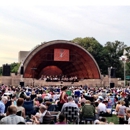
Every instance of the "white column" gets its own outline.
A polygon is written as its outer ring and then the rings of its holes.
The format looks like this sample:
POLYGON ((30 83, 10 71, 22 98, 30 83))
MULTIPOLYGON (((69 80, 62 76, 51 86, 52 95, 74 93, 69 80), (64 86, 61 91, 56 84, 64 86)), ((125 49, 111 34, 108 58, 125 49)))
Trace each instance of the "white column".
POLYGON ((23 75, 21 73, 21 82, 23 82, 23 75))
POLYGON ((112 68, 108 67, 108 71, 109 81, 109 86, 110 88, 111 76, 111 69, 112 68))
POLYGON ((126 79, 125 74, 125 66, 126 60, 124 60, 124 88, 125 86, 125 77, 126 79))

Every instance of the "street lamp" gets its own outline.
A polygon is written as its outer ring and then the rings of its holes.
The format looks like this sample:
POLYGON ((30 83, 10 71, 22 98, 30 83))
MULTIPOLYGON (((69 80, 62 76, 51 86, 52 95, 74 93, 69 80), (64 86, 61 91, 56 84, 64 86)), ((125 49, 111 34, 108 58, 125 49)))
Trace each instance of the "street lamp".
POLYGON ((128 59, 126 55, 123 54, 120 58, 120 60, 122 60, 124 64, 124 88, 125 86, 125 77, 126 79, 125 74, 126 76, 125 71, 126 73, 125 68, 127 59, 128 59))
POLYGON ((109 86, 110 88, 111 78, 111 72, 112 66, 110 67, 108 67, 108 74, 109 78, 108 76, 109 80, 109 86))

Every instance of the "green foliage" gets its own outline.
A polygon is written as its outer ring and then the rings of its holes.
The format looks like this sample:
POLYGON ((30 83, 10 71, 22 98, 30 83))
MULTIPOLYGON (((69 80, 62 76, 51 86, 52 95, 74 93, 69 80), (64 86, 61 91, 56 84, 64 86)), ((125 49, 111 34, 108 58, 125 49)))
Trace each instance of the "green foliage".
MULTIPOLYGON (((14 63, 16 62, 10 64, 11 72, 12 73, 17 73, 18 69, 19 69, 20 63, 14 63)), ((4 68, 0 67, 0 76, 2 76, 2 69, 4 68)))
POLYGON ((14 63, 10 64, 11 69, 11 73, 17 73, 18 69, 19 69, 20 63, 14 63))
POLYGON ((126 63, 126 68, 127 72, 126 70, 126 75, 130 75, 130 62, 126 63))
MULTIPOLYGON (((116 75, 121 78, 123 79, 124 78, 123 74, 124 70, 123 72, 123 66, 122 61, 119 60, 119 56, 120 58, 123 54, 124 47, 128 49, 126 50, 130 52, 130 48, 125 45, 124 44, 124 43, 119 41, 111 42, 110 41, 106 43, 104 47, 94 38, 92 37, 88 37, 82 38, 78 37, 73 40, 72 41, 78 44, 86 49, 94 58, 99 66, 101 73, 101 74, 106 75, 108 75, 108 67, 112 67, 111 66, 115 68, 116 70, 116 75)), ((128 66, 126 72, 128 69, 128 73, 130 73, 130 66, 128 66)), ((130 56, 129 57, 130 59, 130 56)))
POLYGON ((96 55, 101 51, 103 47, 95 38, 91 37, 87 37, 83 38, 76 38, 72 40, 74 42, 85 48, 87 51, 94 55, 96 55))
POLYGON ((102 58, 103 54, 102 56, 103 47, 95 38, 91 37, 87 37, 83 38, 76 38, 73 40, 72 41, 78 44, 87 50, 94 58, 98 64, 100 69, 102 70, 102 63, 101 62, 102 58))
POLYGON ((109 64, 106 66, 111 67, 111 66, 114 67, 116 70, 116 75, 121 78, 123 79, 124 78, 123 73, 124 73, 123 69, 124 67, 122 63, 123 62, 119 60, 119 56, 120 58, 123 54, 124 48, 128 47, 124 44, 125 43, 118 41, 114 41, 116 42, 107 42, 105 45, 104 50, 107 50, 108 55, 106 56, 108 57, 104 57, 108 59, 107 63, 109 64))
POLYGON ((2 74, 2 67, 0 67, 0 77, 2 74))
POLYGON ((117 116, 118 115, 114 115, 111 117, 106 117, 106 118, 109 124, 111 122, 115 124, 119 124, 119 121, 117 120, 119 120, 117 116))

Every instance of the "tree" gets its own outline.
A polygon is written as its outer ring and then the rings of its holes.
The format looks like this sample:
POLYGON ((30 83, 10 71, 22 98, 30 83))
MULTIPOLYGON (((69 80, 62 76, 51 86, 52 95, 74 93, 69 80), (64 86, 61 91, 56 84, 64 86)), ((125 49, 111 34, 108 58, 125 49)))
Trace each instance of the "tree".
POLYGON ((11 73, 17 73, 20 65, 20 63, 14 63, 16 62, 10 64, 11 69, 11 73))
POLYGON ((119 41, 114 41, 116 42, 107 42, 104 47, 103 50, 103 60, 105 64, 104 65, 104 69, 108 70, 107 69, 107 68, 112 66, 113 67, 116 69, 116 75, 121 78, 123 78, 123 67, 122 63, 119 59, 119 56, 120 58, 123 54, 124 47, 125 48, 127 47, 124 43, 119 41))
POLYGON ((72 40, 74 42, 78 44, 87 50, 94 58, 99 66, 99 67, 102 72, 103 69, 101 61, 102 59, 102 55, 103 47, 95 38, 91 37, 86 37, 84 38, 76 38, 72 40))
POLYGON ((0 67, 0 76, 2 76, 2 67, 0 67))
MULTIPOLYGON (((16 62, 10 64, 10 73, 17 73, 20 65, 22 63, 14 63, 16 62)), ((3 67, 0 67, 0 76, 2 76, 2 71, 3 67)))
POLYGON ((95 38, 91 37, 89 37, 81 38, 79 37, 72 40, 72 41, 78 44, 86 49, 94 58, 99 66, 101 73, 101 74, 106 75, 108 75, 108 67, 114 67, 116 70, 116 75, 121 78, 123 79, 124 78, 123 73, 124 72, 123 69, 123 65, 121 61, 119 59, 123 54, 124 48, 127 48, 127 51, 128 49, 130 53, 130 48, 129 48, 122 42, 116 40, 115 42, 109 42, 111 41, 106 42, 106 45, 105 43, 104 48, 95 38))

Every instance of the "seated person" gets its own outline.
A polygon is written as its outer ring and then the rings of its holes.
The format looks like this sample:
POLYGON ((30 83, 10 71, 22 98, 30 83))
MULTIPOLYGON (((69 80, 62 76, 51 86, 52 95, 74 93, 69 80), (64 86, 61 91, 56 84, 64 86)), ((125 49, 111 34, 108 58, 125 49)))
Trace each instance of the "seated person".
POLYGON ((34 124, 43 124, 44 120, 43 116, 44 117, 47 115, 51 115, 49 111, 47 111, 47 107, 44 105, 40 105, 39 109, 40 111, 40 112, 33 116, 32 117, 33 122, 34 120, 34 124))
POLYGON ((63 104, 61 111, 62 112, 65 107, 77 107, 75 108, 79 109, 78 106, 74 101, 72 96, 68 96, 67 100, 68 98, 68 102, 63 104))
POLYGON ((66 124, 66 119, 65 115, 61 114, 60 114, 58 118, 58 122, 54 124, 66 124))
POLYGON ((94 106, 95 104, 95 118, 98 119, 99 117, 100 111, 98 107, 99 103, 97 102, 95 102, 94 106))
POLYGON ((74 122, 72 123, 76 122, 79 116, 79 110, 78 106, 74 101, 72 96, 70 96, 66 99, 68 99, 68 102, 63 104, 61 111, 61 113, 65 115, 67 120, 70 122, 74 122))
POLYGON ((106 106, 103 102, 103 98, 100 98, 97 100, 99 104, 98 106, 99 112, 100 113, 99 116, 103 116, 112 115, 112 112, 106 109, 108 108, 106 106))
POLYGON ((85 120, 88 119, 92 119, 90 120, 91 122, 90 123, 92 124, 92 121, 95 120, 95 109, 93 105, 91 105, 91 101, 90 100, 86 100, 86 102, 84 106, 83 105, 82 110, 80 116, 81 121, 85 119, 85 120))
POLYGON ((48 111, 55 111, 56 109, 56 105, 52 105, 52 102, 48 101, 45 102, 45 106, 46 106, 48 111))
POLYGON ((31 119, 31 114, 35 115, 34 114, 36 113, 34 107, 34 103, 31 99, 30 101, 30 97, 26 97, 26 99, 23 104, 23 106, 25 109, 25 114, 28 115, 31 119))
POLYGON ((25 108, 23 107, 24 99, 22 98, 18 98, 16 103, 17 105, 17 116, 20 111, 22 113, 18 116, 23 116, 21 117, 25 118, 25 108))
POLYGON ((6 114, 6 109, 10 104, 11 106, 11 101, 10 103, 7 107, 6 105, 8 102, 8 97, 4 96, 2 96, 2 98, 0 102, 0 115, 4 115, 5 112, 6 114))
POLYGON ((101 117, 101 118, 98 119, 100 120, 95 120, 95 124, 108 124, 107 119, 105 117, 101 117))
POLYGON ((14 105, 12 105, 8 107, 6 116, 5 117, 1 119, 0 123, 3 124, 18 124, 20 122, 25 122, 24 118, 21 116, 16 115, 17 111, 17 107, 14 105))

